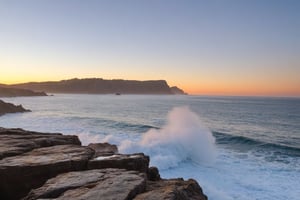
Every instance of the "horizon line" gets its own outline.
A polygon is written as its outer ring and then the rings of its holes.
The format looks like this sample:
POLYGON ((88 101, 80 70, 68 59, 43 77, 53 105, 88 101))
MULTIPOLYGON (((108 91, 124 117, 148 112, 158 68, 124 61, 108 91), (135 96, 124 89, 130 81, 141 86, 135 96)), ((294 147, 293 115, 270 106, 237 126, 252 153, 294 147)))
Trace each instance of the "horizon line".
POLYGON ((223 91, 213 91, 215 90, 208 91, 207 88, 205 92, 198 91, 202 89, 189 89, 186 87, 181 86, 177 84, 169 84, 169 81, 166 79, 146 79, 144 80, 140 79, 136 79, 114 78, 92 77, 77 78, 79 77, 67 78, 68 77, 54 80, 35 80, 25 81, 27 80, 19 81, 8 81, 0 82, 0 85, 7 85, 7 86, 19 84, 30 83, 54 82, 58 82, 62 81, 73 80, 95 79, 110 80, 136 81, 166 81, 169 87, 173 87, 175 86, 179 88, 184 90, 188 95, 195 96, 226 97, 272 97, 285 98, 283 97, 290 98, 300 98, 300 92, 293 93, 285 92, 258 92, 256 93, 252 91, 246 92, 248 91, 241 92, 227 91, 229 92, 223 91))

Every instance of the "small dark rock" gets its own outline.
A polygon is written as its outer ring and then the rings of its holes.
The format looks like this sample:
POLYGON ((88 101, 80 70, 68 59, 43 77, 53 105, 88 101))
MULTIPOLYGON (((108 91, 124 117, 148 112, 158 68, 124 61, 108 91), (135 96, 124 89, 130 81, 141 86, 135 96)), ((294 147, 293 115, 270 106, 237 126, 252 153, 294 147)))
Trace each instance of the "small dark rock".
POLYGON ((148 180, 153 181, 157 181, 161 179, 158 168, 157 167, 153 167, 153 166, 148 169, 147 177, 148 175, 148 180))

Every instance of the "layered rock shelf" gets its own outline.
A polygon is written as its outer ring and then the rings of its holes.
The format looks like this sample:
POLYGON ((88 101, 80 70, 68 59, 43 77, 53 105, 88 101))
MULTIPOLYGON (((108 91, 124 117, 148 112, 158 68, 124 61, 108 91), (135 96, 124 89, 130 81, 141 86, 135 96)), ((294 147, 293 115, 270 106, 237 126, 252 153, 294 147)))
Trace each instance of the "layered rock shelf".
POLYGON ((46 199, 67 200, 65 199, 108 200, 114 199, 119 200, 157 200, 161 199, 168 200, 206 200, 207 198, 202 192, 201 188, 195 180, 171 179, 161 179, 157 167, 149 167, 149 157, 141 153, 127 155, 118 153, 117 146, 106 143, 92 144, 83 147, 77 136, 68 135, 64 135, 57 133, 42 133, 27 131, 20 129, 10 129, 0 128, 0 200, 12 200, 21 199, 25 200, 46 199))

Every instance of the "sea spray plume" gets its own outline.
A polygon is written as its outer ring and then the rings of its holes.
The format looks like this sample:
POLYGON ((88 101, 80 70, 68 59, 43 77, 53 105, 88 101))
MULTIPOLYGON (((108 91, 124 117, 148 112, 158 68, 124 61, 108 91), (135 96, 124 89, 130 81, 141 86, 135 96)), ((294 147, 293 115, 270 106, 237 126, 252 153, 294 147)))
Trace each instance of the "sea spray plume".
POLYGON ((180 163, 186 161, 192 161, 198 163, 205 163, 213 161, 215 154, 215 139, 210 131, 203 126, 199 117, 187 107, 175 107, 168 115, 167 124, 159 130, 155 129, 151 129, 143 135, 142 139, 138 142, 134 142, 126 140, 122 142, 119 148, 122 153, 131 153, 141 151, 151 156, 151 164, 157 166, 161 169, 166 169, 171 167, 175 167, 180 163))

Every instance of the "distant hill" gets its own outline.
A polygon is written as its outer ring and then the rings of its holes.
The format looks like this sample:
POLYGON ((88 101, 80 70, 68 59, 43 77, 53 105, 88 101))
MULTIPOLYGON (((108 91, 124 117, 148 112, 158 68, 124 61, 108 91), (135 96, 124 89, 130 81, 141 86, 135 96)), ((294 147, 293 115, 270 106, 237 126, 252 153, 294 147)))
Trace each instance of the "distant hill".
POLYGON ((9 86, 2 84, 0 84, 0 97, 9 97, 26 96, 46 96, 48 95, 44 92, 35 92, 31 90, 26 89, 10 88, 9 86))
POLYGON ((178 94, 181 92, 174 92, 169 86, 165 80, 135 81, 137 80, 123 80, 119 79, 111 80, 107 80, 99 78, 80 79, 74 78, 76 79, 64 80, 60 81, 40 82, 34 82, 10 85, 10 87, 26 89, 37 91, 44 91, 50 93, 73 93, 96 94, 178 94))

